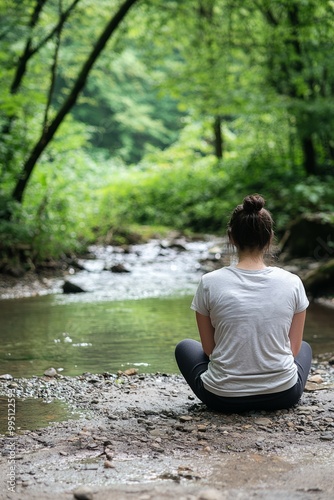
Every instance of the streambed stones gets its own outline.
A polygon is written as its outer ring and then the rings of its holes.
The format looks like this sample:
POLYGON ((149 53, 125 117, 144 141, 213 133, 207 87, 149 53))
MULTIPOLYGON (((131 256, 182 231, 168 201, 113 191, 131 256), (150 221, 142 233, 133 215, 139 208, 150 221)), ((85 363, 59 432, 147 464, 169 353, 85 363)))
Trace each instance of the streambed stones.
POLYGON ((48 377, 54 377, 58 375, 58 373, 56 369, 52 367, 48 368, 48 369, 44 371, 44 375, 48 377))

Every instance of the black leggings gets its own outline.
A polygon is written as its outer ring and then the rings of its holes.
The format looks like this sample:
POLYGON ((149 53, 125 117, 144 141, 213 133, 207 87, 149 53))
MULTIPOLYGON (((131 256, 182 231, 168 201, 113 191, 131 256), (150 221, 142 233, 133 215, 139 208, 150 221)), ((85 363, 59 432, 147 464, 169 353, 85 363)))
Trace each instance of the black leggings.
POLYGON ((292 388, 281 392, 268 394, 237 397, 224 397, 216 395, 204 388, 200 375, 208 369, 209 358, 204 352, 200 342, 191 339, 187 339, 182 341, 176 346, 175 353, 176 360, 180 370, 185 379, 196 396, 212 410, 228 413, 237 413, 249 411, 287 409, 297 404, 303 392, 310 371, 312 358, 312 351, 310 345, 303 341, 300 351, 295 359, 298 371, 298 380, 292 388))

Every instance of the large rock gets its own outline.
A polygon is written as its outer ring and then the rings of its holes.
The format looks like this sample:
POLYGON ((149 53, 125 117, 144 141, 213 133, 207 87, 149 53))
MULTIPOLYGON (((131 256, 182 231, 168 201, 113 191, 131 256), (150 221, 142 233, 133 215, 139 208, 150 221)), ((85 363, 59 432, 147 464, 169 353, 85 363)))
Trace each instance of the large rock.
POLYGON ((334 258, 328 261, 327 261, 321 265, 316 269, 311 271, 305 276, 303 280, 306 291, 314 298, 325 295, 330 294, 334 292, 334 258))
POLYGON ((280 248, 284 258, 290 259, 293 258, 304 258, 306 257, 315 259, 316 261, 327 260, 334 257, 334 213, 318 213, 314 214, 305 214, 294 220, 288 228, 280 243, 280 248))
POLYGON ((62 288, 63 288, 63 292, 64 294, 83 293, 86 291, 81 288, 81 287, 71 282, 66 280, 63 285, 62 288))

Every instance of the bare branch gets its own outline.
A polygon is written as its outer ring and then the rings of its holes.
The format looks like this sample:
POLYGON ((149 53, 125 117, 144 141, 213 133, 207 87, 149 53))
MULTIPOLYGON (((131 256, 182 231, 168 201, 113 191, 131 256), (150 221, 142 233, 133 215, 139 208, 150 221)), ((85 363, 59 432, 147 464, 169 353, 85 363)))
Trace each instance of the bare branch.
MULTIPOLYGON (((47 128, 48 117, 53 95, 55 85, 56 77, 58 62, 58 58, 60 45, 61 35, 63 24, 58 24, 58 29, 56 35, 54 54, 53 62, 51 68, 51 79, 50 84, 45 111, 44 113, 43 130, 47 128)), ((58 0, 59 10, 59 17, 62 18, 62 0, 58 0)))
POLYGON ((35 54, 57 33, 62 30, 63 26, 71 13, 80 0, 74 0, 70 6, 62 13, 57 24, 53 29, 39 44, 32 48, 32 30, 38 21, 41 10, 47 0, 39 0, 37 3, 31 18, 29 25, 31 32, 26 44, 24 51, 20 58, 13 81, 11 86, 10 91, 13 94, 17 93, 23 78, 26 71, 27 65, 31 57, 35 54))
POLYGON ((17 92, 21 82, 26 70, 27 63, 31 56, 32 32, 33 28, 37 23, 41 12, 47 0, 37 0, 37 2, 31 16, 29 24, 30 30, 30 35, 26 43, 25 48, 19 60, 14 78, 9 91, 13 94, 17 92))
POLYGON ((60 15, 59 21, 58 23, 48 35, 35 47, 31 49, 31 56, 38 52, 50 39, 52 39, 55 34, 62 30, 63 27, 68 18, 75 7, 80 1, 81 0, 74 0, 70 6, 60 15))

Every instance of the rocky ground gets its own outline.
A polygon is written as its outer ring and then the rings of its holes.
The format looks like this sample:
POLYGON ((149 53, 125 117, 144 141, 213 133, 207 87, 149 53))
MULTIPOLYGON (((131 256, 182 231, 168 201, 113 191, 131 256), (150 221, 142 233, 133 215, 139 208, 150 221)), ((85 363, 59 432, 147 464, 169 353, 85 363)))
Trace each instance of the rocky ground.
MULTIPOLYGON (((50 423, 47 427, 6 433, 0 436, 0 499, 64 500, 77 499, 112 500, 224 500, 230 499, 295 500, 299 499, 329 500, 334 498, 334 359, 329 356, 315 360, 306 390, 298 406, 288 411, 248 413, 241 415, 225 415, 209 411, 198 401, 180 376, 159 374, 145 375, 132 371, 116 374, 84 374, 78 377, 66 377, 50 372, 46 375, 29 379, 15 379, 0 373, 0 401, 8 406, 13 395, 20 399, 35 398, 47 405, 54 401, 61 401, 68 406, 69 417, 63 421, 50 423), (14 474, 15 486, 10 486, 14 474)), ((46 274, 42 276, 28 276, 18 279, 8 277, 0 279, 0 298, 20 297, 51 292, 60 285, 46 274)))
POLYGON ((2 484, 0 499, 56 499, 132 500, 167 499, 208 500, 236 498, 241 499, 332 499, 334 495, 333 471, 334 461, 334 369, 331 360, 314 363, 308 385, 300 403, 296 408, 284 411, 225 415, 209 411, 193 395, 179 375, 142 375, 132 371, 116 374, 84 374, 78 377, 46 376, 23 379, 0 378, 0 396, 10 397, 14 391, 18 398, 40 398, 47 403, 55 399, 66 402, 75 415, 66 421, 53 423, 45 428, 23 431, 13 435, 1 435, 0 480, 2 484), (15 492, 10 491, 11 461, 15 454, 15 492))
POLYGON ((19 278, 6 274, 0 274, 0 299, 9 299, 42 295, 59 291, 66 275, 68 274, 66 270, 64 271, 56 270, 58 271, 46 271, 38 273, 32 272, 28 272, 19 278))

